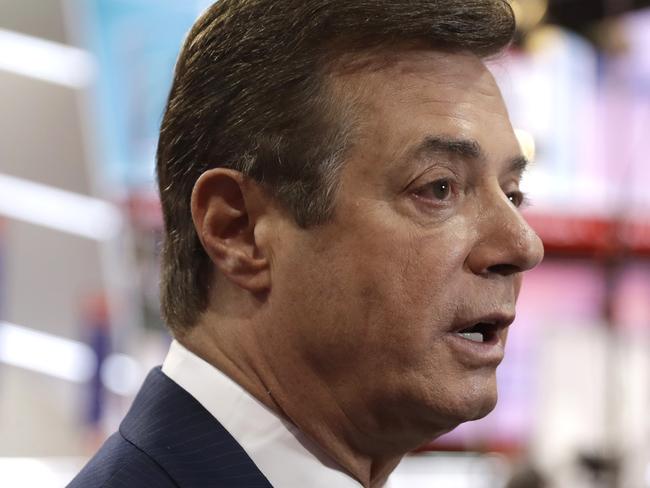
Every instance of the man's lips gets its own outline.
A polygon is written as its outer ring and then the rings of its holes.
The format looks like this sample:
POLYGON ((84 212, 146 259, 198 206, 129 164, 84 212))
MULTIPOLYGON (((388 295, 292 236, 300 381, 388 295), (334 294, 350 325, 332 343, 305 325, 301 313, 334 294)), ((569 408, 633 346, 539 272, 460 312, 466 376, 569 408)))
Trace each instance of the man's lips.
POLYGON ((515 318, 515 315, 507 312, 493 312, 474 316, 474 318, 466 319, 460 319, 454 322, 450 332, 455 333, 460 333, 465 331, 469 331, 479 328, 490 329, 496 332, 500 331, 511 325, 515 318))
POLYGON ((448 335, 449 342, 459 361, 469 367, 497 366, 503 358, 507 329, 514 321, 515 315, 505 312, 494 312, 475 316, 472 318, 455 322, 448 335))

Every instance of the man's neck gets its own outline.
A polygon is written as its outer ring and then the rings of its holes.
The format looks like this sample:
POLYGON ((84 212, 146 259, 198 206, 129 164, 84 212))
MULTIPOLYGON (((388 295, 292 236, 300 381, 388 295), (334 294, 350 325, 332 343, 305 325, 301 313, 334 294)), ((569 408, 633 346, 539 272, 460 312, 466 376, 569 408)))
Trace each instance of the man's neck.
POLYGON ((278 415, 290 421, 309 437, 342 468, 356 479, 365 487, 381 487, 398 464, 408 448, 403 451, 392 450, 382 453, 375 441, 372 455, 366 454, 363 448, 356 448, 369 442, 357 428, 351 418, 343 411, 332 392, 317 378, 308 371, 301 375, 292 372, 295 381, 282 381, 276 365, 267 360, 257 344, 249 324, 232 324, 220 318, 206 316, 202 322, 178 339, 186 348, 223 372, 278 415))

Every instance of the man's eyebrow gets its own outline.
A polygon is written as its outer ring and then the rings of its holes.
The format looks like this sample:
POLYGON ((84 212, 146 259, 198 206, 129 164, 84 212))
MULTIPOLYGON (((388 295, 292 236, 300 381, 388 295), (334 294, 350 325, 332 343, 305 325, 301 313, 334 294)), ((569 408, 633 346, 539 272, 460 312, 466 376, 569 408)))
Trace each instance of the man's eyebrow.
MULTIPOLYGON (((413 151, 409 151, 409 160, 413 157, 420 158, 436 154, 446 154, 459 156, 466 159, 477 160, 485 160, 486 156, 481 146, 477 141, 470 139, 455 138, 443 136, 427 136, 420 144, 415 147, 413 151)), ((510 160, 508 166, 508 172, 523 174, 529 165, 529 161, 524 155, 517 155, 510 160)))
POLYGON ((455 155, 470 159, 484 159, 484 153, 480 145, 477 141, 470 139, 465 139, 453 138, 442 136, 428 136, 414 149, 412 156, 419 157, 427 156, 431 154, 438 154, 443 153, 455 155))
POLYGON ((510 160, 510 165, 509 172, 518 173, 516 174, 523 175, 526 170, 529 166, 530 162, 524 155, 520 155, 510 160))

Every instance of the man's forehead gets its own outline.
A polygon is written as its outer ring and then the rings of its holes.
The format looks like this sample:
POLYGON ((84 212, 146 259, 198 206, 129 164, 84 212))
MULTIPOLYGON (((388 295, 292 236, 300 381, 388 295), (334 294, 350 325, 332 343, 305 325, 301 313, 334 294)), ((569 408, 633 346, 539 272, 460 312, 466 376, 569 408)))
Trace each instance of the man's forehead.
POLYGON ((480 58, 472 54, 416 49, 405 51, 392 50, 372 54, 381 62, 370 69, 368 64, 354 72, 340 75, 338 86, 339 93, 345 98, 351 97, 356 112, 360 139, 372 143, 372 148, 364 143, 364 151, 377 152, 383 147, 385 160, 400 166, 435 155, 442 155, 474 161, 511 162, 507 166, 524 170, 527 161, 520 154, 499 89, 491 73, 480 58))
POLYGON ((403 51, 392 50, 362 55, 357 61, 351 60, 344 69, 331 72, 329 85, 333 89, 334 99, 351 101, 359 109, 369 109, 375 113, 392 112, 397 106, 409 101, 419 104, 432 103, 448 106, 443 111, 455 110, 450 108, 464 101, 472 105, 480 104, 495 112, 505 112, 501 94, 494 78, 482 59, 472 54, 418 49, 403 51))
POLYGON ((432 76, 442 78, 463 75, 463 81, 470 74, 474 77, 486 76, 492 78, 490 73, 483 60, 474 53, 408 46, 403 46, 383 47, 356 52, 345 53, 329 63, 328 71, 336 77, 365 77, 379 74, 426 76, 432 76))

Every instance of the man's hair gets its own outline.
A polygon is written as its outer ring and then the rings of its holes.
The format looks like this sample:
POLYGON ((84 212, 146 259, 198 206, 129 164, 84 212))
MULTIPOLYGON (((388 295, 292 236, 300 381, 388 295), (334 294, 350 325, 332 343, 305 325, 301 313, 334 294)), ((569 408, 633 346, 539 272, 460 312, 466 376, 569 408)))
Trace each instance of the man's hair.
POLYGON ((199 240, 192 221, 190 204, 193 187, 202 172, 217 167, 232 168, 263 184, 303 228, 325 222, 331 216, 340 167, 351 138, 352 120, 342 101, 331 92, 326 81, 335 60, 372 50, 414 44, 428 48, 470 52, 483 57, 498 53, 511 42, 515 27, 512 11, 506 0, 220 0, 204 13, 190 31, 181 52, 162 125, 157 154, 157 172, 165 226, 161 273, 161 297, 163 318, 177 336, 195 324, 207 305, 213 267, 199 240))

